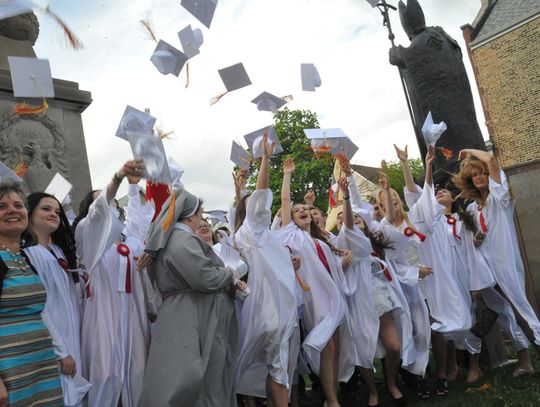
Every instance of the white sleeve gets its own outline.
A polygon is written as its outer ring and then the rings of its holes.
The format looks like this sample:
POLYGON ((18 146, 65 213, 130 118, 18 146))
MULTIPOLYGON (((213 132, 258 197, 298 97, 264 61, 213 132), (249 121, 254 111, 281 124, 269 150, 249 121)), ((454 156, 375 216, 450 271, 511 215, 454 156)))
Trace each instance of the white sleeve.
POLYGON ((489 189, 490 193, 497 201, 501 202, 506 205, 507 203, 511 201, 510 190, 508 181, 504 171, 500 170, 500 178, 501 182, 500 184, 493 180, 493 179, 490 175, 489 180, 489 189))
POLYGON ((269 230, 271 222, 272 193, 270 189, 261 189, 253 192, 251 196, 248 199, 246 209, 246 217, 243 224, 247 226, 252 233, 259 234, 266 230, 269 230))
POLYGON ((411 286, 417 286, 419 281, 419 267, 415 266, 412 266, 400 263, 394 262, 395 270, 399 281, 404 284, 411 286))
POLYGON ((138 185, 134 184, 129 184, 128 189, 128 203, 125 209, 126 211, 126 227, 125 231, 126 235, 133 237, 143 242, 146 238, 146 235, 150 226, 151 218, 150 214, 147 210, 150 205, 144 205, 141 203, 140 190, 138 185))
POLYGON ((44 311, 41 312, 42 319, 45 324, 51 335, 54 349, 56 355, 58 359, 62 359, 70 355, 68 351, 67 347, 61 336, 58 332, 54 325, 54 324, 48 314, 47 307, 45 307, 44 311))

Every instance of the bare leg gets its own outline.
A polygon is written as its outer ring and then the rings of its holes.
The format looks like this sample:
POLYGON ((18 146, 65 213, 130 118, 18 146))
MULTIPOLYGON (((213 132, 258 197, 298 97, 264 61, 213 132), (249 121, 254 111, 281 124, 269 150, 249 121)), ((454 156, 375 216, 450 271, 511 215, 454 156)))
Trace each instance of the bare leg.
POLYGON ((386 351, 385 361, 386 377, 386 385, 389 392, 394 399, 398 399, 403 396, 397 386, 397 375, 400 365, 400 341, 394 320, 391 313, 385 313, 380 318, 379 337, 386 351))
POLYGON ((266 379, 266 389, 268 405, 270 407, 288 407, 288 392, 286 386, 275 382, 269 374, 266 379))
POLYGON ((364 382, 367 387, 368 393, 368 406, 374 406, 378 405, 379 401, 378 392, 375 384, 374 377, 374 373, 372 369, 368 369, 360 367, 359 371, 362 378, 364 382))
POLYGON ((340 407, 337 398, 337 384, 335 380, 336 374, 336 369, 335 365, 337 365, 339 360, 338 348, 336 344, 338 335, 336 331, 321 353, 320 362, 320 375, 321 383, 328 407, 340 407))
POLYGON ((465 382, 469 384, 473 383, 479 379, 480 375, 480 367, 479 363, 480 359, 480 353, 472 354, 468 353, 469 358, 468 375, 465 382))
POLYGON ((436 363, 437 375, 437 379, 447 379, 446 371, 447 355, 447 351, 446 342, 442 334, 434 331, 432 331, 432 345, 436 363))
POLYGON ((299 386, 297 385, 293 385, 291 391, 291 407, 300 407, 299 394, 299 386))
POLYGON ((456 350, 455 345, 453 341, 449 341, 447 344, 447 377, 449 381, 455 381, 457 377, 458 373, 458 366, 457 361, 456 350))

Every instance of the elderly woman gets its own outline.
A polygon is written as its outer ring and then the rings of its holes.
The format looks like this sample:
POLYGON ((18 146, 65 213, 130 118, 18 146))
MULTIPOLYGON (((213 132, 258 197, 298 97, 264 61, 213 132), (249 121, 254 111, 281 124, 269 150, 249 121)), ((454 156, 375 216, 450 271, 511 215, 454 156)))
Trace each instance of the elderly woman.
POLYGON ((28 224, 28 215, 25 198, 21 189, 14 184, 0 184, 0 347, 0 407, 34 405, 63 406, 63 400, 59 367, 53 348, 51 336, 41 317, 46 301, 46 291, 36 271, 20 248, 21 237, 28 224))
POLYGON ((237 325, 232 294, 235 280, 232 269, 227 268, 210 246, 194 233, 200 226, 203 210, 201 200, 184 190, 174 192, 174 225, 168 225, 172 213, 169 209, 172 199, 168 200, 151 228, 145 251, 155 258, 154 263, 157 285, 164 298, 154 328, 139 406, 194 406, 219 407, 236 406, 234 386, 234 370, 236 359, 237 325))

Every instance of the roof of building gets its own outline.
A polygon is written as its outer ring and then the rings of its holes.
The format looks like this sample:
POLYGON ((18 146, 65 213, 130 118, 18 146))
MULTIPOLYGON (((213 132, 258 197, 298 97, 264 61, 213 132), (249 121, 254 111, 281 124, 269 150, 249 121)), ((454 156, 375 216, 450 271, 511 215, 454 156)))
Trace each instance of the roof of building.
POLYGON ((521 23, 538 14, 540 17, 540 1, 536 0, 491 0, 490 4, 485 10, 483 15, 478 19, 478 23, 474 28, 471 45, 474 45, 489 39, 521 23))

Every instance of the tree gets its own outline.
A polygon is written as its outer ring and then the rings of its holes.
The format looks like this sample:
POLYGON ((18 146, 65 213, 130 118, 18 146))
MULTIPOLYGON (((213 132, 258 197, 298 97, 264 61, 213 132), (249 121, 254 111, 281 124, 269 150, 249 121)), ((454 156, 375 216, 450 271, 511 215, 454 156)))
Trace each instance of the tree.
MULTIPOLYGON (((387 162, 386 172, 388 176, 391 187, 397 191, 399 195, 403 198, 403 189, 405 185, 401 163, 398 161, 387 162)), ((413 158, 409 160, 409 165, 414 179, 417 180, 423 176, 424 172, 423 161, 419 158, 413 158)))
MULTIPOLYGON (((291 157, 295 160, 296 170, 293 175, 291 187, 291 198, 293 203, 303 203, 305 194, 309 188, 313 189, 316 195, 315 205, 326 212, 328 205, 328 195, 333 167, 333 161, 330 156, 322 158, 315 157, 310 147, 310 143, 304 134, 303 129, 320 127, 315 113, 307 110, 290 110, 286 108, 274 114, 274 127, 284 151, 282 154, 272 156, 270 162, 270 188, 273 193, 273 199, 272 212, 275 213, 281 205, 280 200, 280 195, 283 172, 283 162, 286 157, 291 157)), ((252 191, 255 187, 258 171, 258 166, 255 162, 250 165, 250 174, 247 184, 248 191, 252 191)))

